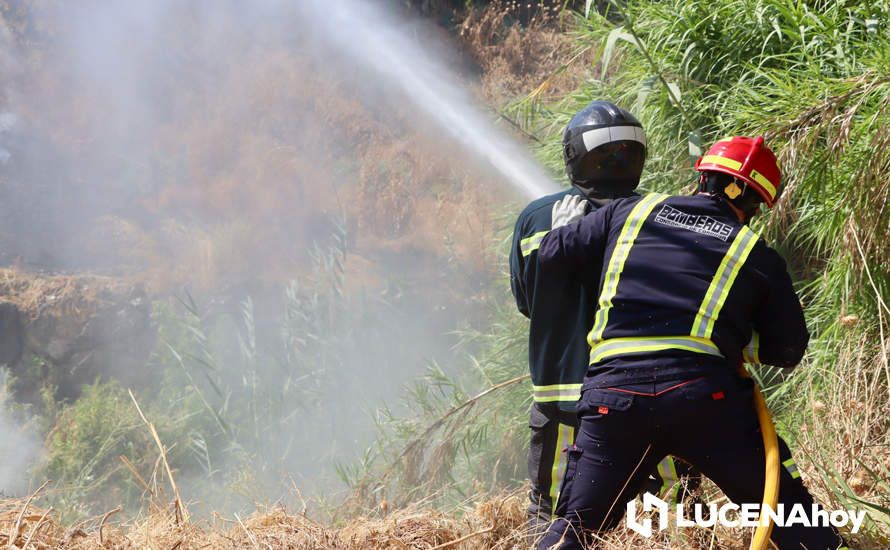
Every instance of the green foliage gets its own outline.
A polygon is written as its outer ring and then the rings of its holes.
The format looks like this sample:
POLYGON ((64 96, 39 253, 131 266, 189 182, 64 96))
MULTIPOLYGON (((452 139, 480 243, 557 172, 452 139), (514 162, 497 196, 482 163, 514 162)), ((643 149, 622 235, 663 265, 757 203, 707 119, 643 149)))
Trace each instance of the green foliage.
MULTIPOLYGON (((801 445, 812 466, 823 475, 824 497, 854 506, 860 497, 837 481, 859 469, 872 479, 871 488, 888 484, 887 470, 881 468, 888 444, 886 408, 890 402, 890 369, 887 354, 890 284, 890 185, 890 136, 887 131, 890 116, 890 2, 798 2, 791 0, 682 1, 610 3, 608 17, 596 12, 578 22, 579 47, 600 48, 600 57, 585 85, 553 105, 542 105, 532 96, 511 107, 533 133, 545 137, 540 156, 555 169, 560 163, 559 132, 570 116, 592 99, 607 98, 630 108, 641 119, 650 141, 643 188, 668 192, 689 191, 694 180, 690 161, 712 142, 727 135, 763 135, 778 154, 783 171, 784 195, 773 212, 755 222, 755 227, 786 256, 792 273, 796 275, 813 337, 806 363, 792 376, 766 368, 757 372, 784 436, 801 445), (826 419, 813 412, 813 402, 830 398, 829 411, 857 419, 846 426, 826 427, 826 419), (800 431, 825 426, 817 438, 800 431)), ((876 493, 873 511, 887 506, 886 493, 876 493)))
MULTIPOLYGON (((121 435, 129 431, 135 424, 135 415, 126 400, 126 395, 114 382, 105 384, 98 383, 85 387, 81 398, 64 412, 64 417, 56 429, 49 436, 49 453, 47 457, 46 473, 54 479, 76 480, 87 483, 92 482, 95 460, 104 461, 114 457, 102 451, 112 448, 120 452, 124 450, 121 440, 121 435)), ((105 471, 115 469, 113 464, 100 464, 105 471)))
POLYGON ((219 498, 226 494, 225 488, 234 490, 245 498, 245 503, 291 492, 282 488, 291 475, 316 476, 328 457, 336 452, 335 438, 331 437, 327 404, 336 399, 339 379, 354 349, 361 346, 346 327, 356 327, 364 311, 342 292, 346 243, 343 231, 336 232, 330 245, 313 251, 314 275, 292 282, 262 307, 267 310, 258 316, 258 306, 249 294, 214 308, 200 308, 188 294, 180 301, 177 313, 160 315, 159 348, 155 360, 164 376, 162 392, 167 400, 175 399, 195 417, 187 421, 192 435, 189 447, 193 462, 200 464, 207 483, 198 485, 199 494, 219 493, 219 498))
MULTIPOLYGON (((753 226, 785 256, 798 283, 813 337, 805 364, 793 375, 761 368, 755 374, 765 388, 781 432, 793 443, 815 479, 818 496, 840 506, 868 502, 873 513, 887 508, 885 457, 890 444, 886 411, 890 400, 890 368, 887 357, 890 311, 890 179, 890 3, 775 0, 669 0, 602 4, 586 18, 578 17, 574 33, 578 52, 599 51, 593 66, 569 68, 590 74, 580 88, 549 104, 537 90, 505 109, 524 130, 540 140, 539 157, 555 174, 562 171, 561 132, 571 116, 593 99, 609 99, 628 108, 642 120, 650 146, 642 186, 646 191, 689 192, 695 179, 691 161, 716 139, 732 134, 763 135, 780 157, 785 193, 772 214, 758 218, 753 226), (844 481, 858 471, 869 481, 854 491, 844 481)), ((477 366, 458 382, 434 371, 413 394, 413 405, 423 416, 389 423, 391 437, 408 445, 398 463, 405 473, 402 490, 430 492, 431 486, 464 495, 471 479, 512 483, 521 478, 522 417, 527 403, 526 386, 488 395, 472 415, 450 414, 454 405, 486 387, 525 372, 524 335, 526 328, 505 298, 497 323, 480 338, 477 366), (425 446, 425 456, 446 456, 447 467, 438 466, 428 476, 416 475, 412 461, 417 437, 425 446), (511 476, 491 476, 490 466, 515 460, 511 476)), ((887 537, 886 517, 872 513, 871 536, 887 537)))
MULTIPOLYGON (((119 457, 125 457, 146 480, 153 480, 152 492, 159 495, 163 488, 155 483, 158 473, 158 450, 148 430, 139 417, 127 392, 114 381, 95 383, 84 387, 81 396, 71 404, 62 407, 46 440, 44 460, 38 470, 39 477, 53 480, 54 486, 49 495, 50 502, 67 518, 71 519, 110 509, 122 504, 131 510, 137 509, 146 493, 119 457)), ((168 407, 175 402, 175 397, 165 402, 166 395, 153 402, 155 410, 148 413, 155 423, 161 438, 167 446, 170 461, 176 465, 184 477, 196 469, 195 462, 189 459, 186 451, 192 430, 201 430, 199 426, 190 423, 187 405, 179 409, 168 407)))

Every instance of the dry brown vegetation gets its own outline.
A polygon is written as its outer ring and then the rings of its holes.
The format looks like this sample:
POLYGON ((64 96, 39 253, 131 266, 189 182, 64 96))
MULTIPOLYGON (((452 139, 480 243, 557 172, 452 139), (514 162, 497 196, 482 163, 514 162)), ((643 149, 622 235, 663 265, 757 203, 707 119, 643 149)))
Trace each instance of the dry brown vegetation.
POLYGON ((527 8, 524 4, 507 0, 502 0, 491 3, 483 9, 471 12, 463 21, 459 30, 459 38, 465 50, 481 66, 480 90, 490 104, 502 105, 535 90, 546 81, 547 85, 544 99, 558 97, 578 87, 585 77, 585 71, 565 71, 565 64, 569 60, 581 67, 591 62, 595 53, 589 50, 578 51, 577 44, 565 30, 569 29, 572 13, 560 2, 548 5, 533 14, 525 25, 515 24, 527 8))
MULTIPOLYGON (((208 522, 179 521, 172 509, 156 510, 148 516, 134 521, 118 521, 114 511, 67 526, 59 525, 52 511, 40 508, 28 501, 15 500, 0 503, 0 543, 8 548, 57 549, 222 549, 226 548, 376 550, 403 549, 433 550, 449 548, 459 550, 529 549, 529 535, 524 526, 526 501, 523 493, 514 493, 482 500, 474 505, 468 505, 457 514, 449 515, 432 509, 414 508, 392 511, 378 511, 375 517, 341 518, 332 526, 317 522, 302 512, 293 513, 281 508, 260 509, 249 517, 215 518, 208 522)), ((597 542, 606 550, 634 548, 657 550, 677 547, 677 541, 683 541, 684 547, 740 550, 747 547, 747 538, 725 531, 712 533, 700 530, 687 530, 647 540, 627 530, 620 530, 597 542)))
POLYGON ((301 513, 289 513, 280 507, 259 511, 249 517, 217 518, 206 524, 178 521, 172 510, 157 510, 149 516, 131 523, 114 523, 113 513, 90 518, 70 526, 59 526, 52 511, 40 508, 27 501, 7 501, 0 503, 0 544, 7 548, 62 549, 114 548, 118 549, 145 548, 160 549, 239 548, 342 549, 346 550, 404 548, 430 549, 437 548, 507 548, 524 546, 522 499, 513 495, 481 502, 461 518, 449 516, 437 511, 417 509, 401 510, 376 518, 362 518, 340 521, 340 527, 334 528, 320 524, 301 513))
POLYGON ((400 99, 372 89, 373 101, 353 85, 354 69, 305 44, 255 46, 250 31, 225 37, 233 43, 222 67, 193 36, 199 24, 190 11, 173 9, 159 39, 175 52, 175 64, 145 70, 155 76, 156 96, 142 107, 159 110, 150 121, 120 113, 103 81, 91 82, 65 52, 56 21, 44 15, 54 10, 0 2, 0 26, 18 30, 5 38, 17 56, 4 89, 13 90, 0 105, 17 116, 17 139, 33 148, 32 155, 14 154, 8 168, 0 167, 0 181, 9 180, 10 198, 28 208, 0 230, 3 255, 26 266, 55 270, 74 265, 117 275, 136 275, 159 292, 187 283, 198 292, 258 277, 282 282, 307 269, 307 249, 330 234, 332 225, 341 222, 351 237, 350 248, 367 283, 373 286, 383 271, 371 269, 360 257, 384 264, 392 258, 410 258, 403 267, 411 277, 431 277, 442 263, 458 264, 470 279, 495 270, 488 252, 497 225, 493 213, 498 205, 485 196, 493 190, 484 171, 467 168, 466 155, 418 122, 421 116, 400 99), (110 136, 122 123, 128 125, 125 135, 110 136), (35 200, 35 182, 46 189, 35 200), (49 28, 33 28, 36 21, 49 28))
MULTIPOLYGON (((311 519, 304 511, 294 512, 278 507, 260 509, 248 517, 233 516, 229 518, 215 516, 212 520, 196 522, 178 520, 172 508, 156 509, 149 515, 132 521, 120 518, 117 509, 67 526, 58 524, 54 511, 43 509, 25 500, 10 500, 0 503, 0 544, 12 549, 19 548, 72 550, 89 549, 223 549, 234 548, 338 550, 379 550, 400 549, 435 550, 449 548, 459 550, 497 550, 531 548, 529 534, 524 525, 526 500, 523 494, 518 492, 484 499, 451 514, 420 507, 390 511, 384 509, 375 511, 374 515, 337 519, 329 525, 311 519)), ((604 537, 596 537, 595 542, 602 550, 697 548, 715 550, 743 550, 748 548, 750 533, 728 530, 678 529, 647 539, 622 527, 604 537)), ((877 546, 865 544, 856 548, 879 550, 877 546)))
POLYGON ((16 268, 1 268, 0 273, 0 299, 14 303, 28 321, 35 321, 46 315, 58 319, 73 317, 76 320, 90 315, 106 301, 118 296, 131 294, 138 286, 128 279, 85 275, 38 275, 16 268))
MULTIPOLYGON (((0 20, 11 59, 2 63, 6 84, 0 108, 17 114, 25 140, 38 150, 35 162, 50 167, 36 175, 32 165, 0 168, 0 181, 8 181, 12 200, 32 208, 0 229, 1 255, 24 266, 23 270, 66 268, 68 254, 89 270, 141 280, 151 292, 164 292, 187 283, 194 293, 238 284, 255 277, 284 282, 307 269, 307 249, 330 233, 333 223, 343 223, 351 241, 346 267, 348 284, 379 289, 392 263, 414 281, 447 276, 450 284, 439 286, 452 304, 473 299, 475 282, 496 270, 492 244, 500 223, 495 215, 503 201, 483 171, 465 169, 465 154, 424 126, 410 107, 388 99, 371 106, 338 69, 324 69, 309 48, 233 47, 224 66, 214 65, 201 45, 191 39, 196 23, 193 14, 177 11, 162 37, 177 53, 177 63, 192 72, 170 69, 157 84, 162 111, 154 122, 135 120, 130 151, 109 142, 108 131, 120 123, 104 85, 82 78, 67 56, 59 54, 57 21, 46 15, 54 10, 27 2, 0 2, 0 20), (59 208, 58 198, 72 191, 71 206, 76 209, 80 196, 110 195, 112 203, 85 214, 59 208), (121 193, 117 179, 127 177, 139 190, 121 193), (36 179, 46 188, 39 200, 30 201, 36 179), (87 159, 85 165, 66 165, 70 159, 87 159), (442 264, 454 266, 453 272, 442 274, 442 264)), ((492 105, 500 105, 533 89, 556 72, 549 91, 563 93, 577 85, 579 75, 558 70, 573 48, 557 4, 539 11, 524 27, 514 24, 523 6, 497 1, 482 10, 470 12, 459 29, 459 43, 480 68, 479 91, 492 105)), ((234 43, 251 37, 231 36, 234 43)))

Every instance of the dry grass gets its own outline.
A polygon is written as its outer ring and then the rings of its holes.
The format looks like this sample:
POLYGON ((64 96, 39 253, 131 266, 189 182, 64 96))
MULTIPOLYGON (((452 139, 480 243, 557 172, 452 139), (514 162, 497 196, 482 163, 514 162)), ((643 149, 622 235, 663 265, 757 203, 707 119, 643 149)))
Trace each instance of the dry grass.
MULTIPOLYGON (((0 501, 0 547, 22 549, 162 549, 167 550, 248 548, 253 549, 318 549, 367 550, 413 549, 498 550, 531 548, 524 523, 526 500, 522 491, 509 494, 487 498, 452 515, 429 509, 411 508, 391 512, 381 511, 381 517, 338 518, 336 527, 322 524, 301 513, 291 513, 281 508, 259 510, 249 517, 216 518, 213 522, 179 522, 172 506, 135 521, 114 524, 106 515, 94 517, 70 526, 59 525, 52 511, 42 509, 25 500, 0 501)), ((603 550, 694 548, 718 550, 742 550, 748 547, 748 534, 740 531, 690 529, 668 532, 646 539, 626 529, 619 529, 595 541, 603 550)), ((861 548, 878 548, 866 545, 861 548)))
MULTIPOLYGON (((563 63, 574 56, 577 43, 566 31, 570 12, 563 12, 561 1, 539 10, 524 27, 516 24, 525 5, 503 0, 490 3, 486 8, 471 12, 462 23, 459 34, 462 45, 483 70, 480 83, 482 93, 492 105, 501 105, 538 88, 543 82, 548 81, 547 92, 554 97, 558 97, 576 88, 587 76, 584 71, 564 71, 563 63)), ((594 52, 587 51, 588 60, 593 58, 594 52)))
POLYGON ((404 509, 376 518, 360 518, 344 521, 339 530, 325 526, 301 514, 290 514, 281 508, 259 511, 250 517, 218 521, 213 526, 177 521, 173 510, 158 511, 141 520, 112 527, 99 516, 65 528, 58 524, 52 511, 44 510, 25 500, 0 501, 0 546, 11 548, 61 549, 110 548, 192 549, 251 548, 328 549, 392 549, 396 548, 429 549, 521 548, 526 546, 524 530, 524 499, 514 494, 483 501, 462 517, 450 516, 430 509, 404 509))
MULTIPOLYGON (((807 399, 808 411, 802 418, 798 431, 796 458, 800 471, 817 499, 828 504, 832 508, 864 508, 878 525, 878 529, 886 538, 890 525, 890 516, 872 508, 861 506, 857 499, 887 508, 890 504, 890 435, 887 429, 887 420, 890 416, 890 402, 887 398, 887 392, 890 387, 890 374, 886 353, 873 354, 874 346, 855 347, 851 344, 839 353, 836 367, 828 382, 828 388, 812 383, 819 373, 809 373, 807 399)), ((855 541, 857 548, 872 548, 867 541, 855 541)), ((845 323, 848 328, 857 322, 853 316, 847 316, 845 323)))
POLYGON ((32 321, 43 316, 74 318, 80 318, 91 315, 99 305, 116 296, 128 295, 134 289, 134 283, 126 279, 87 275, 43 275, 35 274, 16 268, 1 268, 0 273, 0 299, 14 303, 28 321, 32 321))
MULTIPOLYGON (((83 79, 47 44, 21 41, 21 76, 10 89, 27 88, 14 109, 60 151, 85 163, 76 170, 91 187, 104 180, 89 173, 96 166, 143 181, 141 189, 118 196, 115 190, 89 187, 90 194, 106 196, 114 208, 89 219, 86 227, 68 227, 66 212, 41 211, 42 215, 60 222, 65 230, 83 232, 78 243, 78 264, 107 273, 133 274, 154 291, 163 292, 187 283, 196 293, 252 279, 260 275, 279 282, 309 271, 305 250, 329 236, 332 220, 344 218, 352 241, 350 251, 378 262, 397 256, 416 258, 399 269, 422 281, 445 263, 461 263, 470 280, 495 269, 492 256, 477 253, 489 249, 496 226, 492 217, 499 205, 491 202, 487 172, 460 168, 468 163, 468 155, 453 144, 444 150, 440 139, 415 123, 422 117, 401 98, 382 94, 370 105, 366 94, 352 88, 340 64, 324 70, 314 59, 310 45, 236 47, 217 75, 190 70, 188 81, 214 90, 212 95, 185 93, 186 85, 163 92, 174 116, 154 126, 150 136, 124 151, 95 147, 105 138, 113 116, 89 79, 83 79)), ((45 228, 22 224, 1 235, 7 256, 54 269, 53 254, 41 259, 33 242, 45 243, 51 253, 58 237, 45 228)), ((204 29, 186 13, 170 9, 167 36, 184 66, 203 65, 206 55, 193 38, 204 29)), ((50 19, 41 11, 22 6, 22 22, 0 1, 0 27, 22 25, 34 18, 51 32, 65 23, 50 19)), ((31 190, 25 184, 8 200, 25 203, 31 190)))
POLYGON ((52 511, 39 508, 28 501, 12 500, 0 502, 0 545, 6 548, 62 549, 109 548, 194 549, 251 548, 327 549, 452 548, 494 548, 498 541, 493 536, 504 532, 495 525, 513 525, 513 521, 501 522, 502 515, 515 519, 521 516, 515 502, 506 499, 495 503, 480 503, 481 514, 458 519, 433 510, 401 510, 380 518, 360 518, 348 521, 339 530, 327 527, 301 514, 290 514, 279 508, 257 512, 250 517, 219 521, 212 526, 189 522, 178 522, 172 510, 156 512, 145 518, 125 525, 109 526, 99 516, 66 528, 58 524, 52 511))

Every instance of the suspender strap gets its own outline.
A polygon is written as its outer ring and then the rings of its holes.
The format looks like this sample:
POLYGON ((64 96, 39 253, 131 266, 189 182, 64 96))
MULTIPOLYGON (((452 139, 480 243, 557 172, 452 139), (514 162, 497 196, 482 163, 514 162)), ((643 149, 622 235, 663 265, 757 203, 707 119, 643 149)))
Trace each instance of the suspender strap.
POLYGON ((707 290, 694 321, 690 335, 702 338, 710 338, 716 321, 735 280, 749 254, 756 244, 759 236, 744 225, 736 236, 722 260, 713 279, 707 290))
POLYGON ((610 257, 607 268, 602 291, 600 295, 593 328, 588 335, 588 342, 592 347, 601 340, 608 321, 609 311, 612 306, 612 300, 617 293, 618 285, 626 260, 637 236, 647 217, 657 205, 667 199, 669 195, 661 194, 650 194, 639 201, 634 207, 626 219, 618 238, 617 243, 610 257))

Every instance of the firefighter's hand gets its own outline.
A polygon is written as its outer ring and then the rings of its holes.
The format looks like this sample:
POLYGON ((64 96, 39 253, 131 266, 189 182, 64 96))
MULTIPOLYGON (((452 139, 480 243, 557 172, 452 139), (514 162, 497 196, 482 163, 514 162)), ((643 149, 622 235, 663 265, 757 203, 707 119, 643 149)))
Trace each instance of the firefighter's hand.
POLYGON ((551 228, 554 229, 576 222, 584 216, 587 210, 588 204, 587 200, 578 195, 568 195, 554 204, 552 210, 552 219, 551 228))

